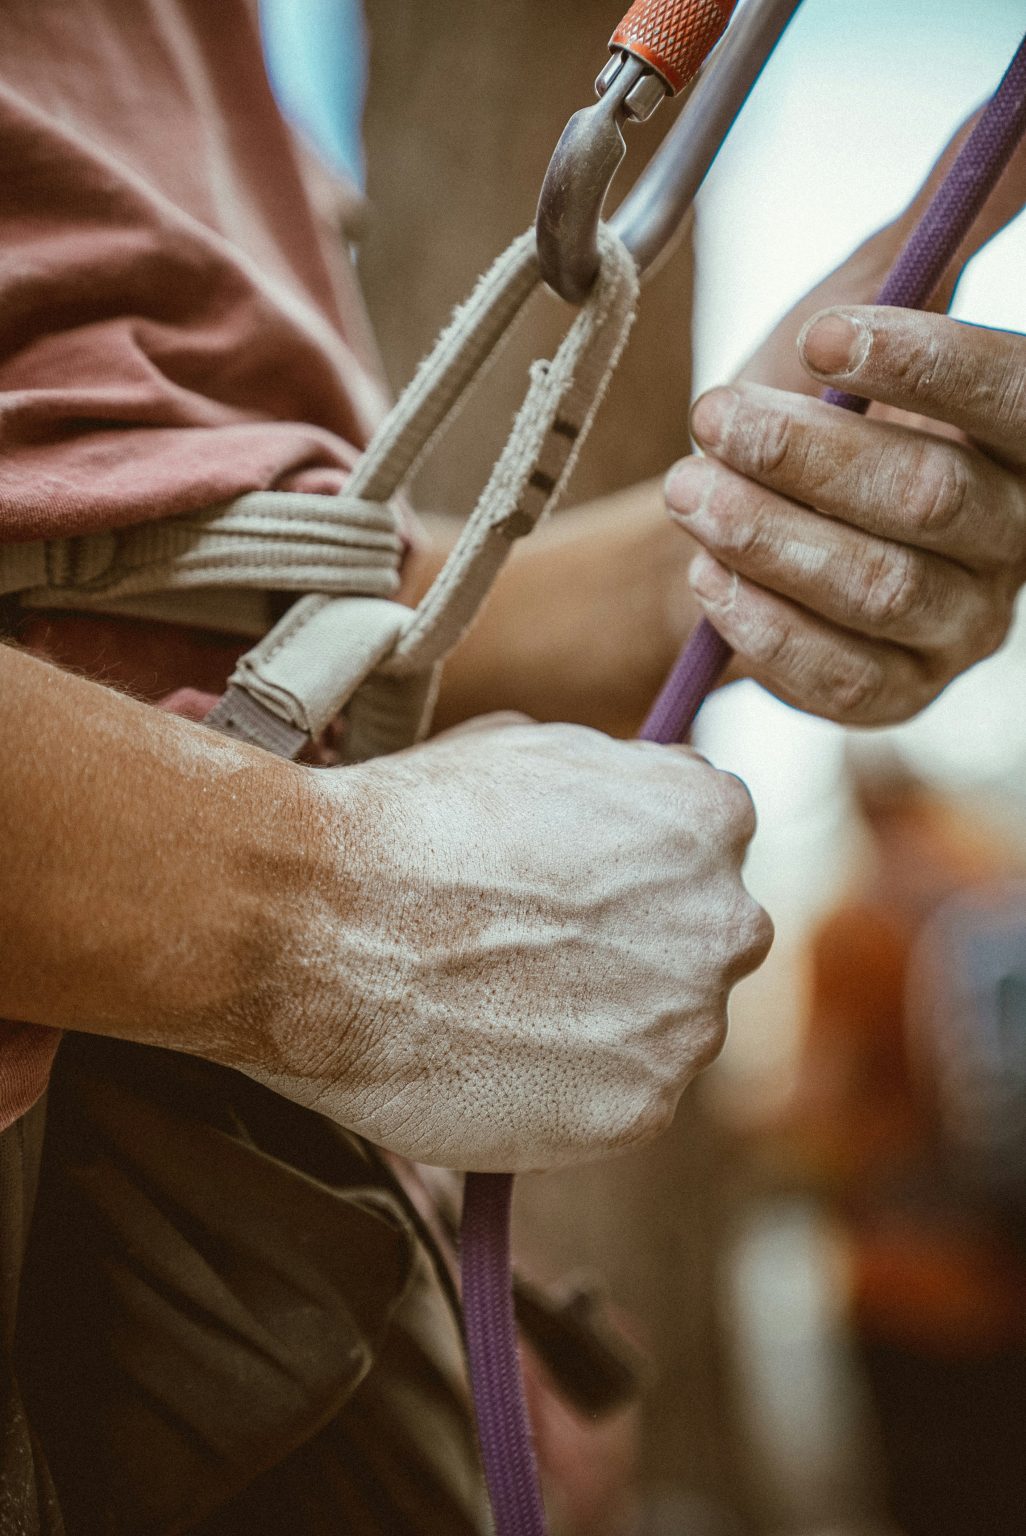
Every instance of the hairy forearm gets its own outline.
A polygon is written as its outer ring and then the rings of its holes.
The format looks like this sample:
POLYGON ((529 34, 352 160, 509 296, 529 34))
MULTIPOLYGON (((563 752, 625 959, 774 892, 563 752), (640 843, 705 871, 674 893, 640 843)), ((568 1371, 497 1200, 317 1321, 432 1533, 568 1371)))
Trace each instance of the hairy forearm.
POLYGON ((258 995, 267 984, 267 957, 281 941, 276 916, 304 842, 295 768, 37 660, 9 646, 0 648, 0 826, 4 854, 0 897, 0 1016, 139 1039, 241 1063, 260 1051, 258 995))

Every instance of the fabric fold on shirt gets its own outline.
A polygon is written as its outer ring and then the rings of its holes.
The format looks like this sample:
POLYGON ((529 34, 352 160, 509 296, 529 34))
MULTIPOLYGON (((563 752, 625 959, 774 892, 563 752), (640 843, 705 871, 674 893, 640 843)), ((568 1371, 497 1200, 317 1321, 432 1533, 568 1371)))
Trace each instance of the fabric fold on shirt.
MULTIPOLYGON (((0 203, 0 536, 5 541, 85 533, 198 510, 254 489, 338 492, 383 408, 384 392, 344 326, 354 285, 335 269, 308 190, 308 173, 269 92, 252 5, 242 0, 96 0, 8 0, 0 10, 0 141, 4 147, 5 194, 0 203)), ((340 237, 333 259, 346 262, 340 237)))

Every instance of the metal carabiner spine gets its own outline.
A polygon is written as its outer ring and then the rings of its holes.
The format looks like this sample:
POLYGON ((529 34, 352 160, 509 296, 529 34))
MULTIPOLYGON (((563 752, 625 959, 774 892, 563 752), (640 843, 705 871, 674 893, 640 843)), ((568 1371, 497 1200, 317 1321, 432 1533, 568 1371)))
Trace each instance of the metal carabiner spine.
MULTIPOLYGON (((700 7, 686 0, 637 0, 610 40, 614 55, 595 83, 600 101, 574 115, 556 147, 541 191, 536 228, 540 269, 549 286, 570 303, 581 303, 598 271, 598 231, 607 192, 626 151, 623 124, 648 117, 690 69, 692 77, 727 22, 735 0, 706 0, 700 7)), ((743 104, 802 0, 747 0, 699 76, 677 123, 610 223, 645 272, 667 250, 743 104)))

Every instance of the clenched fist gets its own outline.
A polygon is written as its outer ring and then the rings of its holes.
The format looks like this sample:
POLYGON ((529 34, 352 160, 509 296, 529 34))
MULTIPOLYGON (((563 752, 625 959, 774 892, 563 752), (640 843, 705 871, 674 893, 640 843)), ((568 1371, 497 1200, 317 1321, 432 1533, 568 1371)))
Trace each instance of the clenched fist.
POLYGON ((764 957, 771 936, 768 920, 742 887, 739 868, 755 822, 745 789, 686 749, 617 742, 586 729, 496 717, 355 770, 305 770, 303 826, 314 866, 288 895, 293 917, 291 953, 284 954, 267 1057, 247 1071, 386 1147, 424 1161, 461 1168, 517 1171, 598 1157, 654 1134, 668 1123, 683 1087, 722 1046, 730 986, 764 957))

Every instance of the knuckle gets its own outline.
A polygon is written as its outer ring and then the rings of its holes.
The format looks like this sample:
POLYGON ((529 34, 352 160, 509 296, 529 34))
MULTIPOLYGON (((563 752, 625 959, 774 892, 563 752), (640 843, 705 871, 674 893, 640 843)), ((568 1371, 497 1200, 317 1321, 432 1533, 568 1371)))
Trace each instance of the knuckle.
POLYGON ((892 692, 872 723, 882 725, 900 724, 911 719, 935 700, 960 671, 965 670, 966 661, 952 664, 950 657, 920 655, 914 657, 911 671, 892 692))
POLYGON ((829 681, 827 697, 834 718, 848 722, 862 721, 871 716, 883 692, 885 680, 884 668, 875 657, 847 657, 836 669, 834 677, 829 681))
POLYGON ((746 423, 743 446, 744 455, 751 472, 757 476, 770 474, 779 469, 785 461, 794 455, 794 434, 793 423, 786 415, 774 410, 763 410, 752 414, 746 423))
POLYGON ((718 552, 741 564, 758 556, 763 542, 763 535, 751 504, 750 487, 743 484, 739 487, 724 488, 714 493, 707 510, 709 527, 711 532, 710 543, 718 552))
POLYGON ((743 517, 720 514, 714 519, 712 544, 720 554, 728 557, 730 561, 743 565, 751 559, 757 552, 759 540, 757 532, 752 523, 743 517))
MULTIPOLYGON (((727 996, 725 991, 710 1011, 701 1029, 694 1038, 693 1049, 688 1065, 687 1080, 706 1068, 720 1055, 727 1041, 728 1029, 727 996)), ((681 1091, 686 1084, 681 1083, 681 1091)))
POLYGON ((742 780, 732 773, 720 773, 717 791, 724 825, 735 843, 745 846, 751 841, 756 829, 756 812, 750 793, 742 780))
POLYGON ((1017 352, 1004 361, 994 392, 994 415, 999 428, 1016 432, 1026 431, 1026 367, 1021 356, 1017 352))
POLYGON ((975 660, 984 659, 997 651, 1006 639, 1013 620, 1017 593, 1014 584, 999 578, 986 585, 981 595, 980 612, 976 623, 969 627, 974 644, 975 660))
POLYGON ((942 535, 957 522, 965 507, 970 489, 969 471, 964 457, 948 445, 926 444, 920 449, 909 480, 905 498, 908 519, 914 531, 933 536, 942 535))
POLYGON ((926 604, 928 583, 923 561, 909 546, 891 545, 866 563, 861 574, 856 601, 859 608, 873 629, 883 629, 905 623, 918 615, 926 604))
POLYGON ((726 919, 719 930, 719 938, 713 952, 715 962, 729 986, 759 966, 770 949, 774 933, 772 921, 764 909, 739 882, 726 907, 726 919))
POLYGON ((789 644, 790 634, 786 619, 778 613, 764 615, 759 625, 747 627, 743 640, 744 652, 751 661, 762 667, 772 667, 782 660, 789 644))
POLYGON ((775 932, 772 920, 764 908, 748 896, 746 902, 745 909, 739 917, 737 925, 737 938, 745 973, 761 964, 771 948, 775 932))
POLYGON ((940 346, 933 332, 920 330, 907 346, 896 349, 893 359, 894 377, 905 393, 916 401, 931 393, 942 383, 945 371, 940 346))

